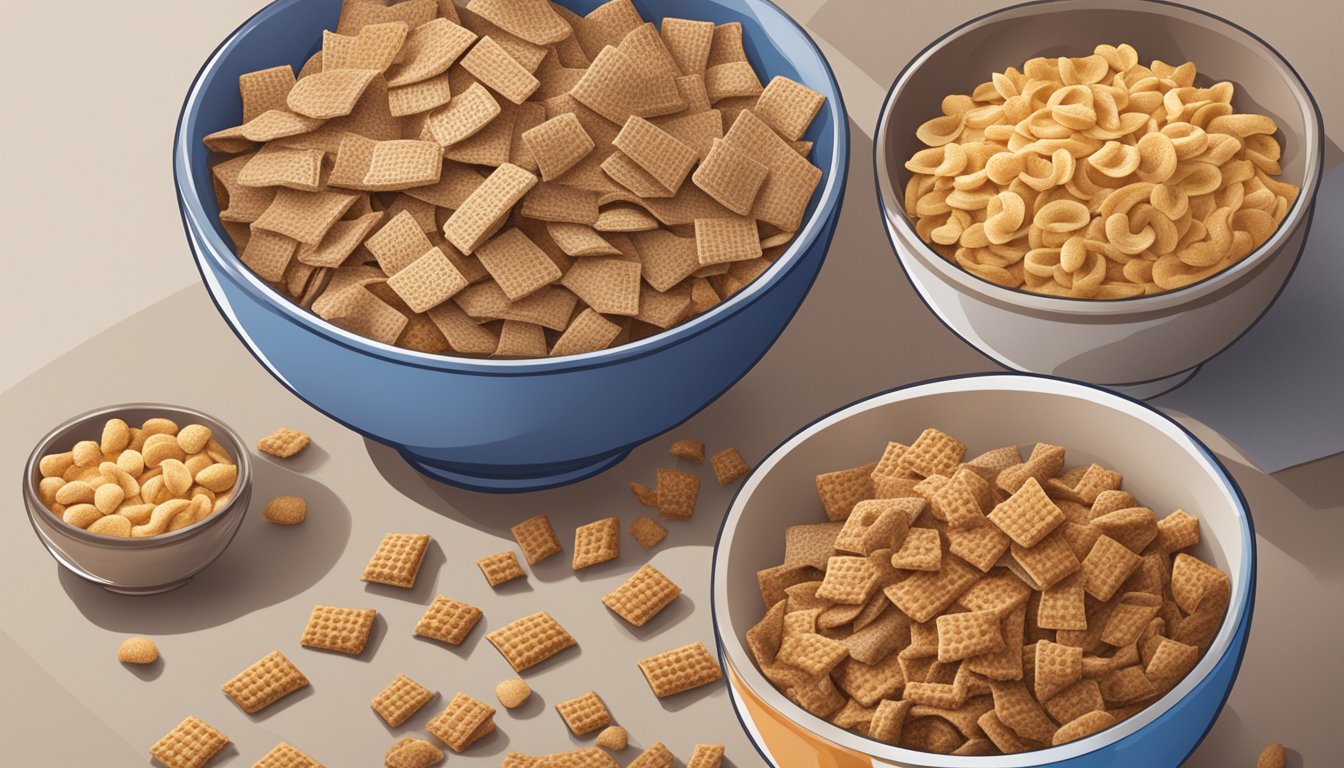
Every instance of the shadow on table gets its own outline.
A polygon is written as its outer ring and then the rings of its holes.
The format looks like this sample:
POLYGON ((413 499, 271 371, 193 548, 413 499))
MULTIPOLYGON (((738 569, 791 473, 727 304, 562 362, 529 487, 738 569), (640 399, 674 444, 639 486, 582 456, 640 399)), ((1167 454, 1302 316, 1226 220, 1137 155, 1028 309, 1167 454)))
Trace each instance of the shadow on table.
POLYGON ((327 573, 343 551, 351 530, 350 513, 342 501, 328 488, 310 478, 265 461, 255 461, 252 503, 235 539, 218 560, 180 588, 155 596, 130 596, 111 593, 58 567, 60 583, 72 602, 89 621, 106 630, 154 635, 169 635, 218 626, 259 609, 284 601, 312 586, 327 573), (283 494, 303 496, 309 504, 307 521, 296 526, 281 526, 266 522, 261 511, 271 498, 283 494))

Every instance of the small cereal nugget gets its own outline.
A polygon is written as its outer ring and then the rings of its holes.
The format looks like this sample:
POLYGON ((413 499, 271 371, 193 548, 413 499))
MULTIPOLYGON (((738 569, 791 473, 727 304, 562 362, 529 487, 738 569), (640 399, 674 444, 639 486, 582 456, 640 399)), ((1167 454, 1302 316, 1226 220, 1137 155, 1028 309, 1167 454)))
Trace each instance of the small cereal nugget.
POLYGON ((493 717, 495 713, 495 708, 469 695, 459 692, 454 696, 445 709, 425 726, 430 733, 450 747, 454 752, 461 753, 472 744, 494 730, 493 717))
POLYGON ((662 698, 718 681, 722 678, 722 672, 717 662, 699 641, 638 661, 638 665, 656 697, 662 698))
POLYGON ((289 458, 297 454, 309 445, 310 437, 305 433, 284 427, 280 427, 270 434, 260 439, 257 444, 258 451, 281 458, 289 458))
POLYGON ((397 727, 403 723, 435 696, 432 691, 403 674, 398 673, 390 683, 371 700, 371 707, 390 727, 397 727))
POLYGON ((720 485, 726 485, 746 475, 751 471, 751 467, 745 460, 737 449, 731 447, 712 455, 711 462, 715 476, 720 485))
POLYGON ((593 691, 588 691, 582 695, 556 704, 556 710, 575 736, 583 736, 605 727, 611 724, 611 715, 601 698, 593 691))
POLYGON ((625 728, 617 725, 613 725, 605 728, 597 735, 595 743, 599 746, 612 751, 623 751, 628 745, 628 733, 625 728))
POLYGON ((416 626, 413 634, 453 645, 460 645, 483 615, 481 609, 466 603, 438 594, 416 626))
POLYGON ((118 660, 123 663, 143 665, 151 664, 159 659, 159 651, 154 641, 149 638, 140 636, 126 638, 121 644, 118 651, 118 660))
POLYGON ((280 651, 273 651, 245 669, 222 686, 223 692, 245 712, 250 714, 258 712, 282 698, 308 685, 309 681, 280 651))
POLYGON ((517 555, 511 550, 509 550, 479 558, 476 563, 492 588, 514 579, 524 578, 525 574, 518 560, 517 555))
POLYGON ((302 646, 359 656, 363 652, 378 613, 373 609, 355 609, 316 605, 300 640, 302 646))
POLYGON ((691 756, 686 763, 687 768, 720 768, 725 751, 725 746, 721 744, 700 743, 695 745, 691 756))
POLYGON ((618 518, 608 517, 576 528, 572 568, 579 570, 615 559, 619 555, 620 543, 620 523, 618 518))
POLYGON ((306 753, 285 742, 280 742, 253 764, 252 768, 324 768, 322 764, 306 753))
POLYGON ((229 739, 224 735, 203 721, 193 716, 188 716, 161 739, 149 748, 149 754, 167 768, 200 768, 229 743, 229 739))
POLYGON ((1257 759, 1256 768, 1285 768, 1287 759, 1286 756, 1286 749, 1282 743, 1275 742, 1266 746, 1262 751, 1257 759))
POLYGON ((676 441, 670 446, 669 451, 672 455, 692 461, 698 464, 702 464, 705 458, 705 444, 701 441, 685 439, 676 441))
POLYGON ((385 755, 385 768, 426 768, 444 759, 444 753, 437 746, 423 739, 407 736, 399 740, 389 747, 385 755))
POLYGON ((263 516, 268 521, 280 525, 293 525, 304 522, 306 518, 307 504, 306 500, 298 496, 279 496, 268 502, 264 509, 263 516))
POLYGON ((516 620, 487 634, 486 638, 516 671, 521 672, 547 659, 576 644, 575 640, 548 612, 538 612, 516 620))
POLYGON ((663 541, 668 533, 667 529, 656 521, 650 518, 641 516, 637 518, 631 523, 629 531, 631 536, 646 549, 650 549, 663 541))
POLYGON ((651 565, 646 563, 619 587, 602 598, 604 605, 635 627, 641 627, 675 600, 681 592, 680 587, 651 565))
POLYGON ((544 513, 528 519, 512 527, 511 531, 528 564, 533 565, 561 551, 561 546, 549 519, 544 513))
POLYGON ((668 468, 658 468, 656 485, 657 505, 660 515, 665 519, 690 519, 694 514, 699 491, 699 478, 694 475, 668 468))
POLYGON ((509 709, 513 709, 520 706, 530 697, 532 692, 530 686, 520 678, 513 678, 499 682, 495 689, 497 698, 503 706, 509 709))
POLYGON ((427 534, 414 534, 388 533, 383 538, 363 572, 362 581, 373 582, 409 589, 413 587, 423 558, 432 537, 427 534))

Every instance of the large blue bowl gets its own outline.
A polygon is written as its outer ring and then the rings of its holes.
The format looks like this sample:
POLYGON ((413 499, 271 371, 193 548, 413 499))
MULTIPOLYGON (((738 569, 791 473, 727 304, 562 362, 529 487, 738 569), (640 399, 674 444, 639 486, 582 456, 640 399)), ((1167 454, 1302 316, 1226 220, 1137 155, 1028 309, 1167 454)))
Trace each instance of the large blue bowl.
MULTIPOLYGON (((319 47, 322 29, 335 27, 341 0, 279 0, 252 17, 218 47, 195 78, 185 101, 174 142, 174 170, 179 203, 190 244, 207 289, 222 315, 256 358, 285 386, 318 410, 363 435, 396 448, 420 472, 457 486, 492 492, 536 490, 578 481, 618 463, 632 448, 686 420, 726 391, 765 354, 801 304, 822 264, 839 215, 848 165, 848 127, 840 92, 827 62, 806 33, 782 11, 766 0, 635 0, 647 20, 673 16, 742 24, 747 55, 762 76, 786 75, 823 93, 827 102, 805 137, 815 142, 812 158, 824 175, 795 241, 767 272, 738 294, 708 312, 672 330, 614 349, 551 360, 496 361, 422 354, 368 340, 335 327, 291 303, 250 272, 236 258, 221 226, 202 137, 240 122, 241 106, 236 80, 240 74, 285 63, 297 68, 319 47)), ((582 14, 599 4, 590 0, 571 0, 565 4, 582 14)))

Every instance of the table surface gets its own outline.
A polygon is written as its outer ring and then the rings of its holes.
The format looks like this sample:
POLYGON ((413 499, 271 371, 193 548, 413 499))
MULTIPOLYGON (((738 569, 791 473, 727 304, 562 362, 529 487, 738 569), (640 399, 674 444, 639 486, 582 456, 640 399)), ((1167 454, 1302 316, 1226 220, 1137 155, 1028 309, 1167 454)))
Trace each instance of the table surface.
MULTIPOLYGON (((491 591, 474 564, 475 558, 513 546, 508 527, 529 516, 547 512, 565 542, 576 525, 613 514, 626 523, 642 512, 625 489, 629 480, 650 481, 672 437, 693 437, 758 459, 813 416, 902 382, 994 368, 945 330, 914 297, 883 235, 872 189, 871 132, 885 87, 918 48, 960 21, 1000 5, 986 1, 920 4, 891 24, 893 4, 875 0, 789 0, 780 4, 810 30, 836 70, 851 115, 850 191, 830 256, 806 303, 774 348, 739 385, 674 433, 642 447, 617 467, 579 485, 523 496, 491 497, 437 485, 408 470, 395 453, 339 427, 288 394, 237 343, 198 285, 178 220, 167 155, 173 125, 190 77, 219 40, 264 3, 256 0, 182 4, 160 0, 112 4, 75 0, 68 3, 22 3, 9 11, 13 29, 48 32, 11 35, 0 56, 15 69, 42 65, 42 78, 5 78, 3 103, 18 106, 0 129, 6 147, 2 216, 12 287, 0 309, 6 355, 0 370, 0 420, 9 436, 0 447, 0 466, 10 466, 10 514, 0 516, 0 563, 9 584, 0 595, 0 738, 9 764, 145 766, 148 746, 188 713, 220 727, 234 742, 215 765, 248 766, 278 740, 289 740, 330 765, 375 765, 399 733, 417 731, 458 689, 492 701, 493 684, 514 674, 477 631, 457 650, 411 637, 410 629, 436 592, 485 607, 484 631, 536 610, 548 609, 579 639, 579 648, 526 675, 537 693, 522 709, 497 715, 498 730, 453 764, 496 765, 505 750, 556 751, 577 744, 551 706, 596 688, 639 748, 661 739, 683 760, 697 741, 723 741, 732 766, 762 764, 733 716, 725 687, 713 685, 662 703, 653 697, 635 667, 635 660, 694 640, 713 645, 708 593, 712 543, 732 491, 706 482, 695 520, 672 524, 668 540, 648 554, 627 538, 620 559, 575 575, 560 556, 531 568, 529 578, 491 591), (18 469, 37 438, 68 416, 109 402, 176 401, 216 414, 252 440, 281 423, 311 432, 315 444, 291 462, 258 457, 254 498, 305 495, 312 511, 305 525, 281 530, 252 515, 221 560, 184 588, 152 599, 115 596, 62 572, 35 541, 19 501, 18 469), (296 660, 313 685, 255 716, 245 715, 217 691, 220 683, 274 648, 296 660), (314 603, 377 608, 380 617, 368 650, 358 659, 300 649, 296 640, 314 603), (597 599, 649 561, 686 589, 679 600, 642 629, 634 630, 609 614, 597 599), (363 585, 361 569, 385 531, 423 531, 435 538, 415 590, 363 585), (388 729, 367 709, 368 699, 399 671, 423 682, 441 696, 400 729, 388 729), (115 646, 129 633, 156 637, 164 658, 142 671, 115 662, 115 646), (50 31, 60 29, 61 55, 51 56, 50 31)), ((1263 744, 1280 740, 1290 747, 1290 765, 1327 765, 1344 751, 1333 721, 1344 676, 1337 652, 1344 637, 1344 561, 1336 552, 1344 533, 1344 454, 1266 476, 1217 433, 1175 412, 1228 465, 1255 512, 1260 561, 1259 588, 1249 650, 1227 707, 1188 765, 1205 768, 1252 764, 1263 744)), ((1331 138, 1326 166, 1338 164, 1344 99, 1335 24, 1322 24, 1331 2, 1271 3, 1229 0, 1198 3, 1254 30, 1290 57, 1319 100, 1331 138)))

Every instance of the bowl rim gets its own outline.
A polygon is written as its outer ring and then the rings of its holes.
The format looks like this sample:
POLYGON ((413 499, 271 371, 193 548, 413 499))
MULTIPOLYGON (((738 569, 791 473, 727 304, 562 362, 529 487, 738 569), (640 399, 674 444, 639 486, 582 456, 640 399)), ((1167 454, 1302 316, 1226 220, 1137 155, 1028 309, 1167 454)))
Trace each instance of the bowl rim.
POLYGON ((877 197, 889 242, 907 274, 911 258, 962 293, 1001 307, 1070 316, 1092 317, 1141 314, 1183 307, 1229 288, 1271 259, 1302 223, 1309 225, 1324 167, 1324 124, 1319 105, 1299 73, 1277 49, 1253 32, 1213 12, 1166 0, 1108 0, 1110 9, 1124 12, 1147 10, 1169 15, 1194 15, 1210 20, 1246 45, 1259 48, 1290 87, 1298 104, 1307 114, 1303 139, 1304 173, 1298 195, 1271 237, 1230 267, 1182 287, 1150 295, 1108 300, 1054 296, 1000 286, 965 270, 937 254, 920 238, 905 213, 895 186, 895 173, 885 147, 900 93, 930 55, 995 17, 1032 10, 1034 15, 1048 14, 1065 6, 1088 4, 1090 0, 1029 0, 972 17, 932 41, 904 65, 884 98, 874 136, 873 158, 877 197), (897 245, 897 231, 904 247, 897 245))
MULTIPOLYGON (((745 7, 748 17, 759 18, 765 13, 783 22, 799 36, 822 69, 825 82, 808 84, 827 97, 823 107, 830 115, 833 138, 829 169, 824 175, 812 213, 803 222, 786 250, 762 273, 736 293, 691 320, 635 342, 594 352, 550 358, 502 359, 477 358, 419 352, 368 339, 335 326, 284 297, 243 266, 231 248, 215 230, 196 193, 190 157, 203 150, 184 133, 185 124, 196 116, 203 79, 212 76, 240 37, 286 7, 311 0, 275 0, 244 21, 217 46, 193 78, 179 114, 173 141, 173 173, 180 213, 201 276, 209 288, 215 279, 206 272, 203 261, 208 259, 265 307, 317 336, 361 353, 402 365, 480 375, 540 374, 588 369, 644 357, 698 336, 743 311, 783 280, 815 245, 827 243, 824 233, 838 222, 848 175, 850 157, 848 115, 841 90, 828 60, 808 32, 771 0, 730 0, 745 7), (201 247, 196 249, 194 231, 199 231, 201 247)), ((231 315, 215 297, 213 289, 208 292, 222 314, 231 315)))
POLYGON ((237 506, 246 514, 250 494, 244 492, 250 487, 252 471, 251 457, 246 444, 234 429, 225 422, 207 413, 189 407, 145 401, 99 407, 70 418, 48 431, 36 444, 24 465, 23 491, 31 522, 35 529, 39 524, 39 514, 49 517, 54 530, 83 543, 126 549, 141 549, 172 545, 200 534, 231 515, 237 506), (206 518, 176 531, 141 538, 109 536, 90 532, 72 525, 50 512, 37 492, 37 484, 41 478, 38 462, 53 449, 51 444, 60 432, 102 419, 111 418, 134 408, 168 411, 197 420, 211 429, 212 435, 219 432, 236 447, 233 458, 238 471, 232 494, 223 507, 206 518), (240 497, 245 499, 242 504, 238 504, 240 497))
POLYGON ((735 672, 739 680, 766 705, 819 739, 844 749, 880 759, 929 768, 990 768, 1028 768, 1081 757, 1119 742, 1165 716, 1206 680, 1228 653, 1244 622, 1247 633, 1253 616, 1257 558, 1254 524, 1249 504, 1232 475, 1210 449, 1188 429, 1144 401, 1080 381, 1041 374, 1006 372, 988 372, 945 376, 913 382, 866 396, 823 414, 790 435, 766 455, 737 490, 720 525, 711 562, 711 620, 721 656, 720 663, 735 672), (758 670, 741 640, 728 624, 727 589, 720 575, 728 568, 728 540, 736 533, 736 523, 758 484, 785 455, 830 426, 890 403, 912 400, 928 395, 989 390, 1018 391, 1077 398, 1129 414, 1177 441, 1218 483, 1232 503, 1231 512, 1237 516, 1243 556, 1237 567, 1237 579, 1224 620, 1211 644, 1197 664, 1176 687, 1133 716, 1081 740, 1015 755, 980 757, 940 755, 883 744, 819 719, 784 697, 758 670))

